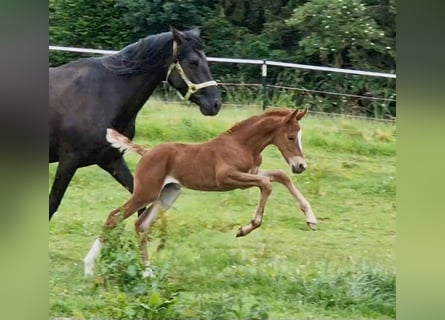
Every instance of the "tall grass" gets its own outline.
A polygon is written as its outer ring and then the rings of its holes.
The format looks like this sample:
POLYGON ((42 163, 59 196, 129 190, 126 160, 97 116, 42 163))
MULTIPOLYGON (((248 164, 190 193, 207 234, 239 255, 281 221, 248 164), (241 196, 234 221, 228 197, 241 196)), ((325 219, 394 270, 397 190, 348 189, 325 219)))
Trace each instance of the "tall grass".
POLYGON ((100 317, 118 319, 269 319, 266 295, 275 296, 290 306, 290 310, 302 310, 310 308, 321 313, 329 313, 345 317, 351 314, 364 314, 377 317, 385 316, 395 318, 395 274, 387 270, 381 270, 366 265, 356 269, 346 269, 333 272, 312 271, 306 274, 284 270, 283 265, 259 269, 248 266, 238 265, 235 273, 228 271, 223 284, 236 292, 227 292, 214 296, 202 292, 195 297, 191 303, 186 296, 182 299, 181 292, 187 291, 186 286, 169 281, 168 261, 157 269, 150 278, 141 278, 144 267, 141 262, 136 239, 124 234, 125 227, 122 223, 114 231, 108 232, 106 242, 102 252, 98 274, 93 285, 95 294, 99 293, 99 306, 89 311, 100 317), (253 283, 257 285, 255 289, 245 290, 253 283), (243 294, 236 294, 237 290, 243 294))

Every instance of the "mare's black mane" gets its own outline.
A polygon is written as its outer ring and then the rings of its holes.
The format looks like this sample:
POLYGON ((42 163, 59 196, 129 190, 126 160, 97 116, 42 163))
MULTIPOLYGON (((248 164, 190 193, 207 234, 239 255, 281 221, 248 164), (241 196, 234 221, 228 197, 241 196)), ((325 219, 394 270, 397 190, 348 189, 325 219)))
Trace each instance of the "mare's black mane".
MULTIPOLYGON (((119 75, 147 73, 153 70, 157 70, 161 65, 166 63, 165 58, 170 56, 172 48, 172 41, 173 37, 171 32, 165 32, 157 35, 151 35, 127 46, 115 54, 100 58, 103 65, 109 70, 119 75)), ((188 41, 186 44, 196 50, 202 50, 203 45, 195 30, 184 31, 188 41)))

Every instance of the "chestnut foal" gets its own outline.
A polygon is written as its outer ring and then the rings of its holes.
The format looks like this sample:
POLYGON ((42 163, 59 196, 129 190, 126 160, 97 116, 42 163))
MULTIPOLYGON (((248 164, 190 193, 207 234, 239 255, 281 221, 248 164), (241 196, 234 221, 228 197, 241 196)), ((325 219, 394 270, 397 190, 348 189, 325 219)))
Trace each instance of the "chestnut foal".
MULTIPOLYGON (((299 122, 307 112, 307 108, 303 111, 288 109, 270 109, 263 113, 249 118, 235 125, 230 129, 207 142, 198 144, 162 143, 151 149, 146 149, 133 143, 129 139, 112 129, 107 129, 107 140, 115 147, 124 152, 131 151, 139 153, 142 157, 135 171, 134 192, 127 202, 110 213, 105 223, 105 228, 114 228, 120 219, 125 219, 145 206, 150 205, 135 223, 135 228, 140 240, 142 256, 148 270, 149 260, 147 246, 147 238, 151 227, 158 215, 168 210, 179 195, 181 186, 194 190, 209 191, 222 191, 258 187, 261 193, 253 220, 248 224, 239 228, 236 237, 247 235, 262 224, 264 208, 272 189, 271 182, 277 182, 283 184, 297 201, 306 218, 306 222, 311 229, 315 230, 317 221, 310 204, 296 188, 287 174, 281 170, 258 170, 262 162, 261 153, 269 144, 276 145, 294 173, 302 173, 306 168, 306 163, 303 157, 301 141, 302 133, 299 122)), ((103 240, 99 237, 95 241, 84 261, 86 275, 92 275, 95 258, 99 255, 103 240)))

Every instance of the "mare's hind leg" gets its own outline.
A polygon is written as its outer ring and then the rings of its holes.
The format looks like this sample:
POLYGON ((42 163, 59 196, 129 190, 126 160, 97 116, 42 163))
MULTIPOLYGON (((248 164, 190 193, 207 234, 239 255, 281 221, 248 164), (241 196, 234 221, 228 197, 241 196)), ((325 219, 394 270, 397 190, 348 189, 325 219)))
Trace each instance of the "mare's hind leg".
POLYGON ((150 276, 150 271, 148 267, 150 263, 149 258, 147 246, 147 240, 151 227, 156 220, 159 215, 162 215, 171 207, 178 197, 181 191, 180 185, 175 183, 170 183, 164 186, 159 197, 157 201, 152 204, 138 219, 135 224, 135 228, 136 232, 139 236, 140 240, 140 245, 142 257, 147 269, 143 276, 150 276))
MULTIPOLYGON (((98 164, 102 169, 106 171, 118 182, 131 193, 133 193, 134 183, 133 175, 129 169, 122 156, 117 158, 110 161, 103 161, 98 164)), ((138 217, 144 212, 145 208, 143 208, 138 212, 138 217)))
POLYGON ((312 230, 316 230, 317 220, 313 212, 310 204, 292 182, 291 178, 282 170, 259 170, 258 175, 269 177, 272 182, 277 182, 282 184, 286 187, 296 200, 299 204, 301 209, 306 217, 307 224, 312 230))
POLYGON ((49 197, 49 221, 52 217, 57 210, 68 186, 77 169, 78 165, 77 159, 61 159, 58 164, 56 172, 51 190, 49 197))

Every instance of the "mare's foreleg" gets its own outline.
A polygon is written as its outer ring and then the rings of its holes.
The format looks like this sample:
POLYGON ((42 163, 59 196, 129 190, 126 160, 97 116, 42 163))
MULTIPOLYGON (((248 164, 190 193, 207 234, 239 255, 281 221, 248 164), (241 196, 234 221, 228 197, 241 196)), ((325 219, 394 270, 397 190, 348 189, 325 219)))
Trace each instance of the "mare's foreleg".
POLYGON ((306 223, 312 230, 316 230, 317 220, 313 212, 310 204, 301 193, 295 186, 290 178, 284 171, 280 170, 260 170, 257 174, 269 178, 273 182, 277 182, 283 184, 289 191, 295 199, 299 204, 300 208, 304 214, 306 218, 306 223))
MULTIPOLYGON (((125 161, 122 156, 114 159, 110 161, 102 161, 98 163, 99 167, 106 171, 120 184, 131 193, 133 193, 134 185, 134 179, 132 174, 125 161)), ((138 212, 138 217, 144 212, 145 208, 143 208, 138 212)))
POLYGON ((49 221, 52 217, 57 210, 68 186, 77 169, 78 164, 77 159, 61 159, 58 164, 53 183, 49 197, 49 221))

